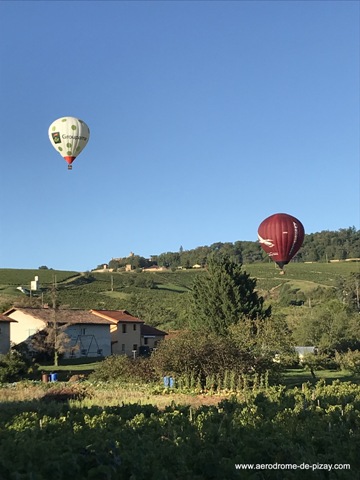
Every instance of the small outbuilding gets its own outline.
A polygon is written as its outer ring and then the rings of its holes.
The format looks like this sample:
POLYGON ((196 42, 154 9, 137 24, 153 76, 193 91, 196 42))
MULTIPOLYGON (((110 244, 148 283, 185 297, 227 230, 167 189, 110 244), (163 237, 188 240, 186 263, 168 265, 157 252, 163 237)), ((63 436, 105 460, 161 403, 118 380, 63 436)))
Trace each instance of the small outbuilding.
POLYGON ((158 345, 160 341, 164 340, 167 333, 156 328, 148 325, 142 324, 141 327, 141 345, 143 346, 147 346, 151 349, 157 348, 158 345))

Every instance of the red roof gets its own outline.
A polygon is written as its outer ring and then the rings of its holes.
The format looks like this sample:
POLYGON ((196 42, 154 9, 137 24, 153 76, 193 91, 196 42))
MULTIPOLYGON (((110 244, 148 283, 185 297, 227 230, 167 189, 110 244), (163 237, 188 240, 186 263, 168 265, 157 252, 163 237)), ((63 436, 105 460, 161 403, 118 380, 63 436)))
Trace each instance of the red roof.
POLYGON ((91 313, 100 317, 105 318, 112 321, 116 323, 122 322, 133 323, 144 323, 144 321, 138 318, 133 316, 128 312, 125 310, 91 310, 91 313))

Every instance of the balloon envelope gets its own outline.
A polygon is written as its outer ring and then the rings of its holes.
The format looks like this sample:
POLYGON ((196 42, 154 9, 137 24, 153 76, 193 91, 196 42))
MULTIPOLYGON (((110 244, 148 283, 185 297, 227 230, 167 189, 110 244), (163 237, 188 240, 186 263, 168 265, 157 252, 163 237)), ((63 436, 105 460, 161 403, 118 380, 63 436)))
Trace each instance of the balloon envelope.
POLYGON ((53 146, 65 160, 68 164, 68 168, 71 169, 71 164, 84 148, 88 142, 90 135, 89 127, 80 119, 73 117, 61 117, 53 122, 50 126, 48 132, 50 141, 53 146))
POLYGON ((279 266, 282 269, 284 265, 288 264, 291 259, 299 250, 304 240, 304 228, 301 222, 293 216, 282 213, 278 213, 266 218, 260 225, 258 229, 258 237, 260 244, 263 249, 279 266))

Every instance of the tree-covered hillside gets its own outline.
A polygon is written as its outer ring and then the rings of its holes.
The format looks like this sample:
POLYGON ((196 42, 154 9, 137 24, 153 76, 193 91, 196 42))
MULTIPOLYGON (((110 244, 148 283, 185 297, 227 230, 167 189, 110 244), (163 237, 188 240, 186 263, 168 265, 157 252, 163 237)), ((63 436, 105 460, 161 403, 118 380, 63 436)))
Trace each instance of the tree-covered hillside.
MULTIPOLYGON (((145 268, 154 264, 171 268, 175 268, 179 267, 188 268, 194 265, 205 265, 208 257, 211 253, 216 252, 229 255, 232 260, 246 264, 260 262, 266 262, 268 258, 261 248, 259 242, 243 241, 237 241, 233 243, 229 242, 218 242, 211 245, 198 247, 194 249, 184 250, 181 246, 178 252, 165 252, 147 259, 138 255, 132 255, 128 257, 111 259, 109 263, 109 267, 115 269, 124 268, 128 263, 134 268, 145 268)), ((305 235, 304 242, 299 252, 294 259, 294 261, 303 262, 309 262, 318 261, 323 262, 356 258, 360 256, 360 230, 356 230, 354 226, 336 231, 324 231, 305 235)))

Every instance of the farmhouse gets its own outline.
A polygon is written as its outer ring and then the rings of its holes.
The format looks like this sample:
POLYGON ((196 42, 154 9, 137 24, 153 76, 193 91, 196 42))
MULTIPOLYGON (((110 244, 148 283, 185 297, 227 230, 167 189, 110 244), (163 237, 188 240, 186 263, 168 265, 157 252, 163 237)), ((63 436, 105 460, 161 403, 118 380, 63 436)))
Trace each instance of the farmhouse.
POLYGON ((124 354, 131 356, 138 353, 138 349, 141 344, 141 325, 145 322, 133 316, 125 310, 91 310, 91 313, 96 316, 104 319, 110 322, 111 346, 111 350, 113 354, 124 354))
POLYGON ((111 322, 102 318, 96 316, 87 311, 73 309, 69 310, 55 310, 48 308, 22 308, 14 307, 3 314, 5 316, 17 322, 11 330, 10 340, 16 345, 25 342, 27 344, 36 333, 43 330, 49 325, 56 323, 64 327, 64 331, 70 339, 69 347, 64 355, 65 358, 74 357, 86 357, 107 356, 111 354, 110 328, 111 322))
POLYGON ((111 337, 112 353, 117 354, 125 354, 129 356, 137 355, 140 346, 148 346, 155 349, 159 342, 165 338, 166 333, 153 327, 146 325, 143 320, 133 316, 126 310, 91 310, 92 313, 110 321, 114 323, 110 327, 111 337))
MULTIPOLYGON (((136 356, 139 352, 139 346, 146 345, 153 348, 165 337, 166 333, 149 326, 145 326, 143 320, 133 316, 125 310, 97 310, 59 309, 55 311, 49 308, 13 307, 3 314, 4 322, 7 327, 10 322, 15 322, 9 333, 9 340, 16 345, 23 342, 28 343, 34 335, 55 322, 63 327, 70 340, 68 351, 64 354, 64 358, 108 356, 112 354, 125 354, 129 356, 136 356)), ((6 351, 10 350, 8 346, 6 351)))
POLYGON ((6 354, 9 352, 10 348, 10 323, 16 323, 16 320, 14 320, 4 315, 0 315, 0 354, 6 354))

